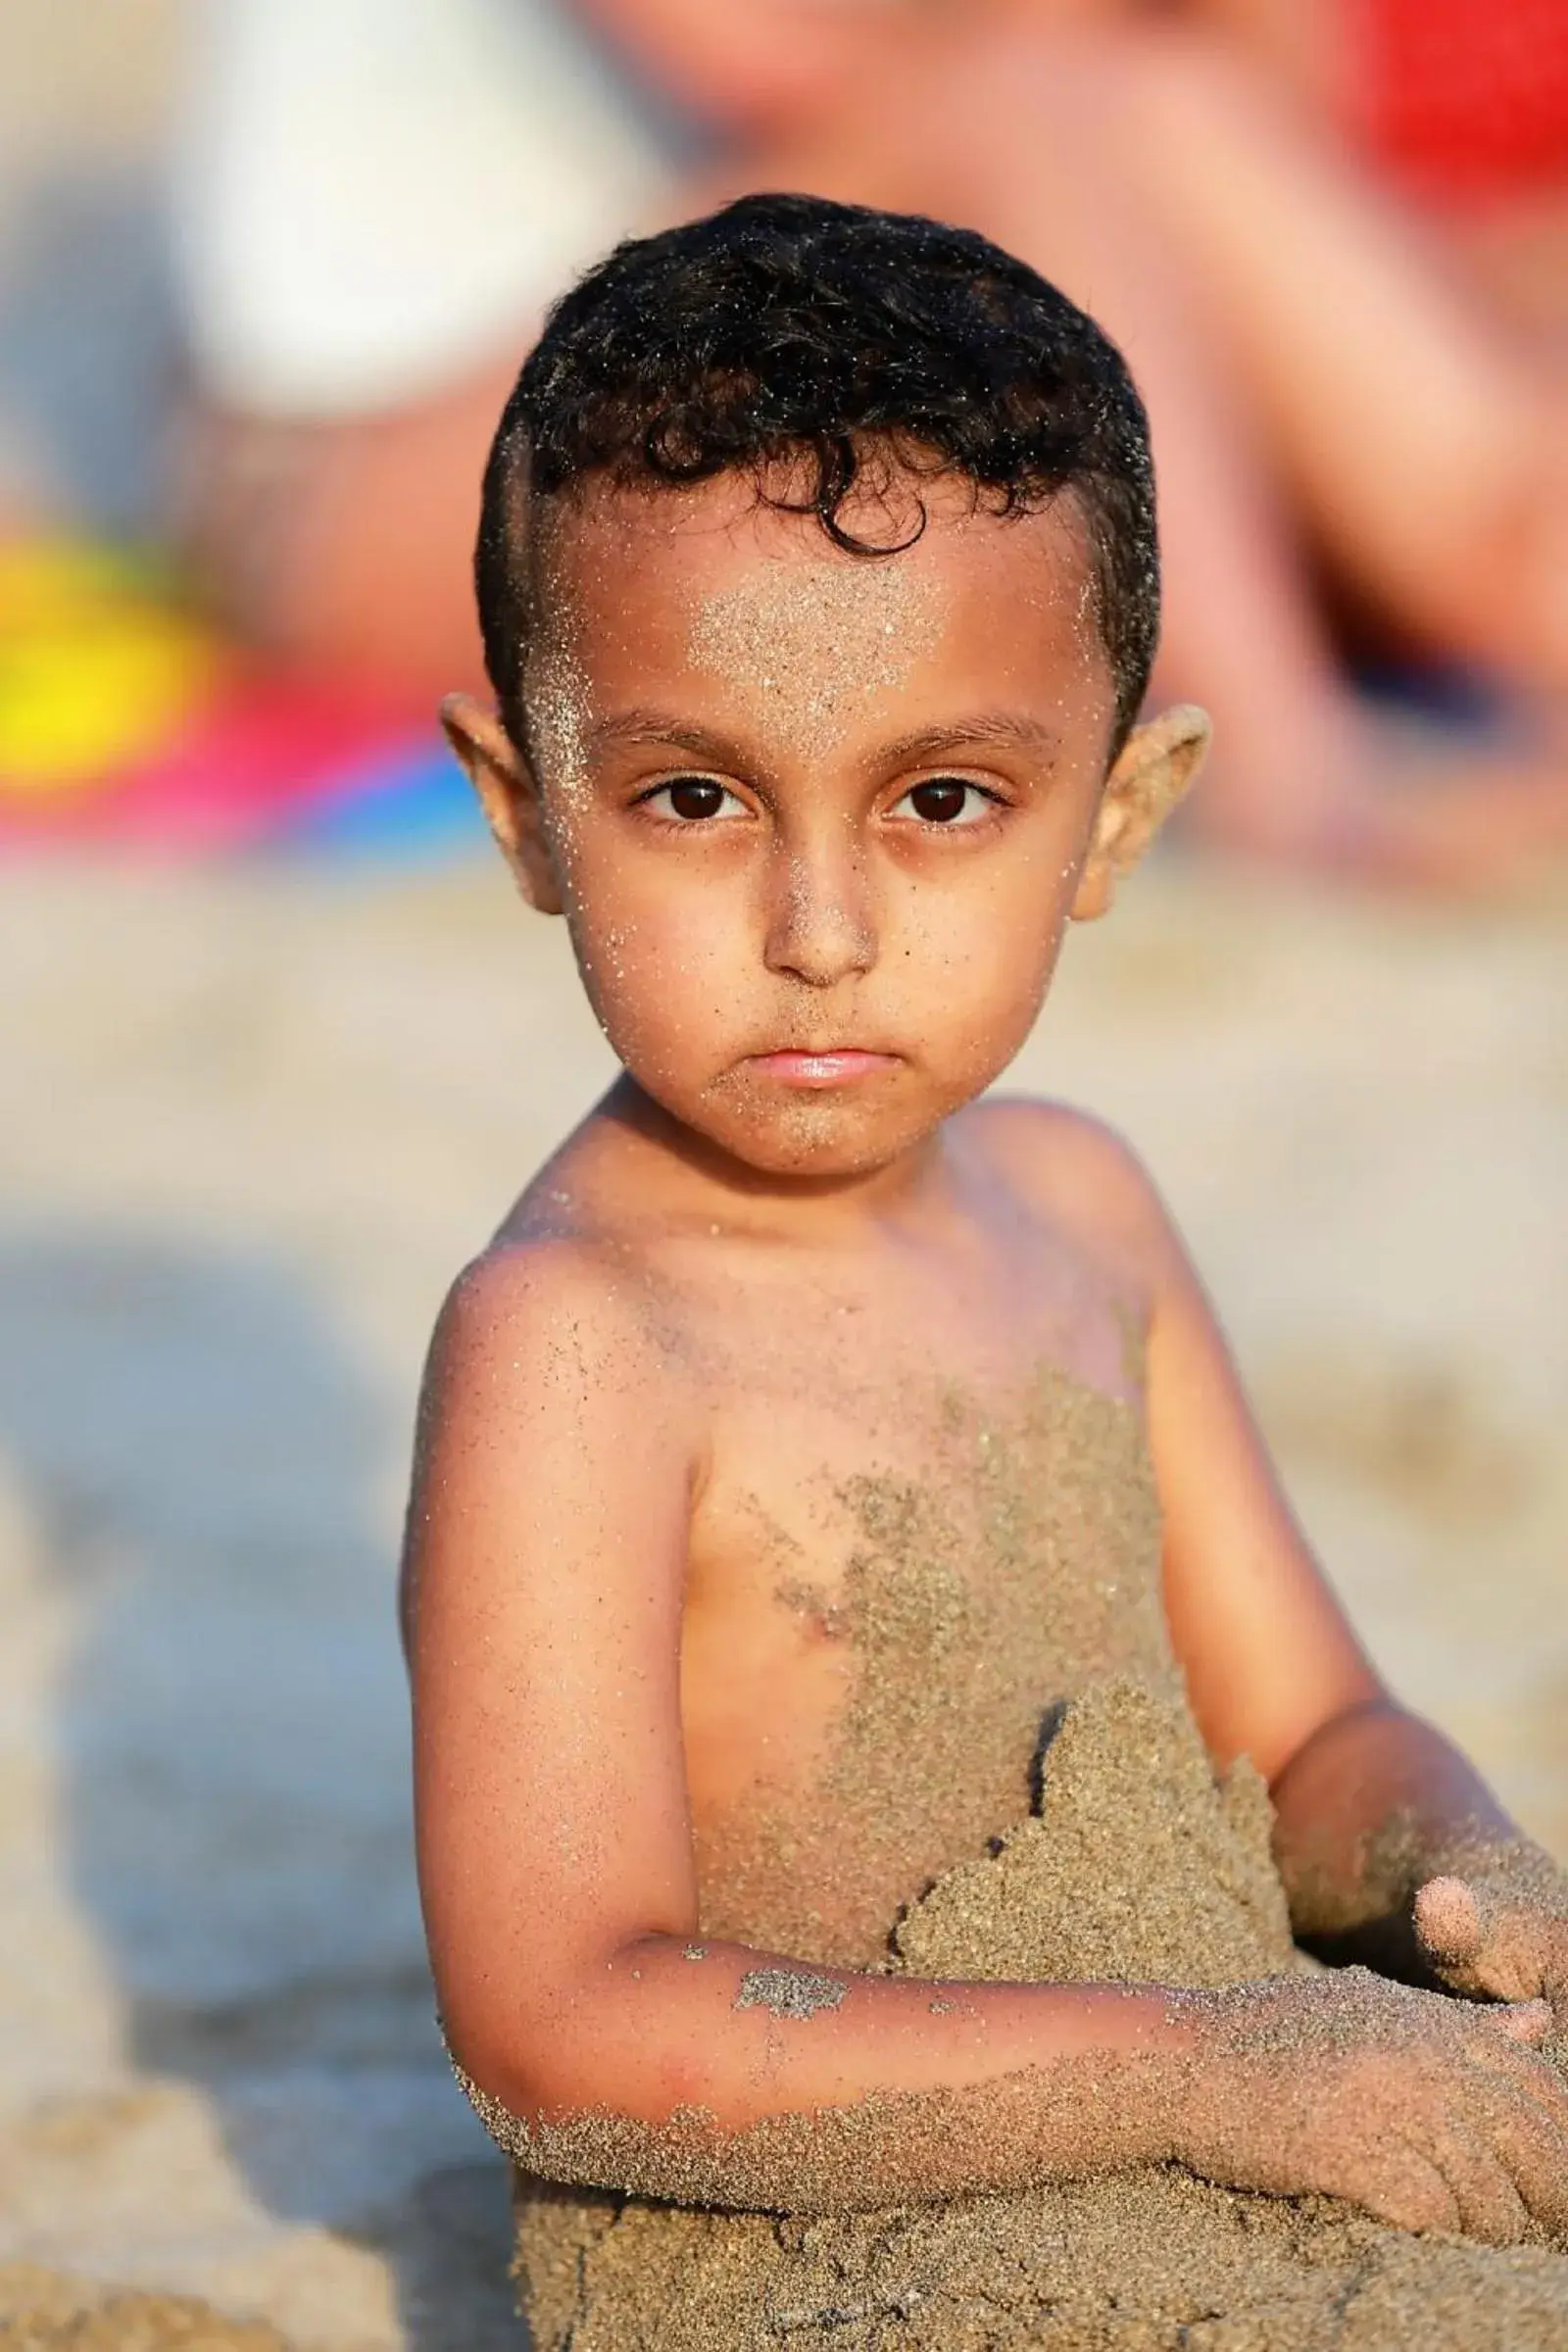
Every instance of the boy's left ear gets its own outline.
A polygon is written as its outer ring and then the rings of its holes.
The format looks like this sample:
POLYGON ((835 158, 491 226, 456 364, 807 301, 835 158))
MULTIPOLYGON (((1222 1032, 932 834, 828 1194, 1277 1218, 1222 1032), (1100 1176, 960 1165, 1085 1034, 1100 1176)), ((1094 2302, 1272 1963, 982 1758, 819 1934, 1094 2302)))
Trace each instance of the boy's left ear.
POLYGON ((1071 912, 1074 920, 1095 920, 1111 906, 1117 881, 1137 863, 1164 821, 1189 790, 1202 764, 1212 736, 1208 714, 1194 705, 1180 705, 1134 728, 1106 777, 1071 912))

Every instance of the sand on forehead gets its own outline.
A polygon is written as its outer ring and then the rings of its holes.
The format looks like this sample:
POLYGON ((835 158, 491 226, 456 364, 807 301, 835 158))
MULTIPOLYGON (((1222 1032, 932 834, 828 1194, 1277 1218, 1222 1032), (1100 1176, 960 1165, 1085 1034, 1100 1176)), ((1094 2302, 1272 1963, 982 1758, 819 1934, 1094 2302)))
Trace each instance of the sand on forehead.
MULTIPOLYGON (((688 2209, 519 2181, 517 2264, 538 2352, 733 2352, 831 2344, 839 2352, 1325 2352, 1558 2351, 1568 2340, 1568 2245, 1491 2249, 1451 2237, 1412 2238, 1329 2198, 1281 2199, 1223 2190, 1171 2167, 926 2208, 803 2219, 688 2209)), ((1296 1950, 1269 1847, 1270 1812, 1262 1783, 1245 1762, 1216 1785, 1186 1702, 1173 1691, 1122 1681, 1095 1686, 1067 1705, 1047 1753, 1039 1813, 938 1881, 893 1931, 893 1969, 925 1976, 997 1980, 1141 1979, 1215 1987, 1310 1966, 1296 1950)))

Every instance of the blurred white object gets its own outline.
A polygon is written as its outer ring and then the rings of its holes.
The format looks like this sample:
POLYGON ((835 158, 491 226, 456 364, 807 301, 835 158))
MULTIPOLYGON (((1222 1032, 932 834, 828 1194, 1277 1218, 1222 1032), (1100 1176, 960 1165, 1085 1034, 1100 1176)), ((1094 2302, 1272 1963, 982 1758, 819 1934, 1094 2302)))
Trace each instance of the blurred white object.
POLYGON ((192 357, 209 395, 245 412, 303 416, 350 414, 416 401, 524 335, 551 300, 613 239, 645 224, 669 177, 661 140, 586 41, 548 0, 209 0, 199 19, 187 124, 175 167, 174 247, 192 357))

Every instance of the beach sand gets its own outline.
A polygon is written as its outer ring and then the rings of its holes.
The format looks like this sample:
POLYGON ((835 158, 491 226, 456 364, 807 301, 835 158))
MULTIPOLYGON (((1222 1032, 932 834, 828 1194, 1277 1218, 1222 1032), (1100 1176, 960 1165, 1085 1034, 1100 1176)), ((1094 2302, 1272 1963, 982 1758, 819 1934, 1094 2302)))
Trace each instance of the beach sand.
MULTIPOLYGON (((511 2343, 505 2171, 451 2082, 434 2027, 408 1857, 406 1722, 390 1604, 396 1527, 417 1356, 445 1281, 610 1070, 554 928, 525 916, 487 867, 371 880, 272 865, 232 873, 12 868, 0 885, 0 2345, 268 2346, 268 2328, 305 2352, 482 2352, 511 2343)), ((1559 1438, 1567 1391, 1568 920, 1362 906, 1168 864, 1138 882, 1110 923, 1072 942, 1058 996, 1014 1074, 1122 1123, 1156 1167, 1225 1313, 1299 1506, 1375 1653, 1405 1695, 1468 1744, 1535 1834, 1568 1852, 1568 1471, 1559 1438)))

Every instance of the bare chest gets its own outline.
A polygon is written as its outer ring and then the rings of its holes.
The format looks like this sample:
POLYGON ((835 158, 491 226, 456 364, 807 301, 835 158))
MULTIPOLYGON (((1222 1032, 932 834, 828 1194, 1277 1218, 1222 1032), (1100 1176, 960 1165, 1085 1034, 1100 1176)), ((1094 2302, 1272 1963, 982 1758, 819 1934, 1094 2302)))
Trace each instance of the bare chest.
POLYGON ((936 1319, 827 1300, 730 1332, 743 1339, 712 1387, 710 1472, 694 1515, 682 1637, 682 1709, 706 1926, 826 1957, 866 1958, 901 1904, 927 1879, 1028 1809, 1043 1726, 1056 1702, 1098 1676, 1130 1670, 1157 1679, 1169 1666, 1159 1592, 1158 1515, 1138 1392, 1113 1316, 1018 1310, 936 1319))

